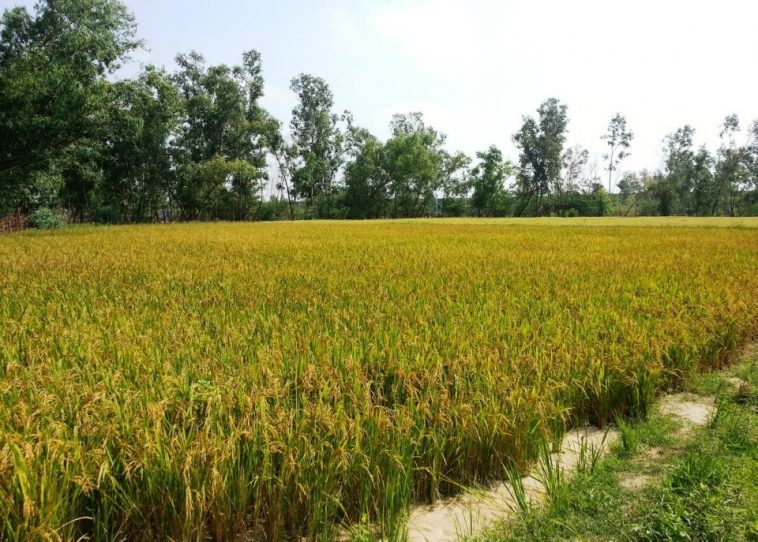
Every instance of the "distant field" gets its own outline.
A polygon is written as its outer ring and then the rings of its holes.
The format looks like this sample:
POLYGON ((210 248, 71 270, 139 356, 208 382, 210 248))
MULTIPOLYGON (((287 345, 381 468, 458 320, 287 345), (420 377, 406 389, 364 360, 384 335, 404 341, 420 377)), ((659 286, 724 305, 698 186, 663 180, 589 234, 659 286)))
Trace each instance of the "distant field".
POLYGON ((410 223, 414 222, 454 224, 493 225, 506 225, 579 226, 613 226, 636 227, 713 227, 736 228, 758 228, 758 217, 683 217, 591 217, 569 218, 553 217, 525 218, 481 218, 471 217, 436 219, 410 219, 404 221, 410 223))
POLYGON ((77 539, 84 534, 94 540, 227 540, 334 539, 340 526, 366 520, 381 526, 385 538, 397 537, 408 505, 455 492, 459 485, 486 481, 533 459, 542 440, 578 423, 606 424, 616 413, 643 416, 654 394, 699 369, 722 365, 744 341, 758 332, 758 219, 637 219, 443 220, 91 227, 0 235, 0 540, 77 539))

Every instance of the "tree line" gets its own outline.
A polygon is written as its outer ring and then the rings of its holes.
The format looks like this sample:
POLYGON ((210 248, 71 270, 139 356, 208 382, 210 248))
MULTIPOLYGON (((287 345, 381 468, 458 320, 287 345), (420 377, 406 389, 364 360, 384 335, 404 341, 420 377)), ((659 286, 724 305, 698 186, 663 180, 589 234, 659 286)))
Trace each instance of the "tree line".
POLYGON ((19 220, 64 213, 69 221, 123 223, 187 220, 259 220, 312 218, 368 218, 472 215, 476 216, 713 215, 758 214, 758 121, 749 126, 746 141, 739 141, 740 123, 734 114, 723 121, 720 147, 714 152, 693 146, 694 130, 686 125, 664 138, 664 166, 654 171, 627 172, 617 179, 621 162, 629 155, 634 137, 622 115, 613 116, 603 136, 608 149, 601 163, 592 162, 586 148, 567 145, 568 107, 552 97, 531 114, 512 137, 519 154, 513 163, 494 145, 472 157, 445 149, 446 136, 426 123, 421 113, 397 114, 390 120, 391 135, 383 141, 357 124, 350 112, 336 113, 333 94, 324 79, 303 73, 292 80, 290 88, 298 99, 287 127, 261 107, 264 85, 261 55, 253 49, 242 54, 238 65, 208 65, 199 53, 179 54, 174 72, 147 65, 135 79, 115 80, 118 70, 141 44, 133 15, 117 0, 42 0, 31 11, 19 6, 5 11, 0 22, 0 215, 19 220))

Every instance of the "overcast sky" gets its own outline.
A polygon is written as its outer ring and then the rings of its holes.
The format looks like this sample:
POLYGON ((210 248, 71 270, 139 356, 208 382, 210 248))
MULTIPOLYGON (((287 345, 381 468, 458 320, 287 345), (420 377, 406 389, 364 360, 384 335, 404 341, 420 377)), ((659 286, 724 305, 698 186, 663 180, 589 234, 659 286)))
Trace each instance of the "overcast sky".
MULTIPOLYGON (((520 125, 522 115, 531 114, 545 98, 555 96, 569 106, 569 144, 579 143, 600 155, 605 144, 599 139, 613 113, 624 113, 636 137, 624 168, 655 168, 661 164, 661 138, 686 122, 696 127, 696 142, 717 146, 719 125, 725 115, 737 112, 744 126, 758 117, 758 0, 518 0, 214 0, 126 0, 138 20, 140 37, 146 40, 148 50, 135 55, 137 62, 151 62, 172 69, 175 53, 198 49, 210 63, 239 63, 243 51, 254 47, 262 53, 266 88, 265 107, 287 123, 294 103, 288 81, 301 71, 325 77, 334 92, 337 110, 352 110, 358 123, 385 138, 392 113, 422 111, 428 122, 448 135, 448 148, 473 154, 493 143, 501 147, 512 160, 517 158, 510 138, 520 125)), ((126 70, 128 76, 139 72, 137 63, 126 70)), ((13 0, 0 0, 1 7, 19 4, 13 0)))

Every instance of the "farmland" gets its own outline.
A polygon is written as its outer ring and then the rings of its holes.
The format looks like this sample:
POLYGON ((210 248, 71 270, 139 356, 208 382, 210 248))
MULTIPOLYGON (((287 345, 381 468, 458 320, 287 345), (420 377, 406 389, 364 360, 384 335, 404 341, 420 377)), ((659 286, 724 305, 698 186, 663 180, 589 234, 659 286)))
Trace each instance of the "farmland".
POLYGON ((341 527, 367 520, 386 538, 398 538, 409 506, 454 493, 461 487, 503 477, 507 468, 523 469, 536 457, 542 442, 579 423, 608 424, 616 414, 643 418, 656 393, 675 386, 697 371, 722 366, 758 328, 758 219, 496 220, 231 224, 229 223, 70 228, 52 232, 25 232, 0 238, 0 540, 75 539, 85 535, 95 540, 223 540, 334 539, 341 527))

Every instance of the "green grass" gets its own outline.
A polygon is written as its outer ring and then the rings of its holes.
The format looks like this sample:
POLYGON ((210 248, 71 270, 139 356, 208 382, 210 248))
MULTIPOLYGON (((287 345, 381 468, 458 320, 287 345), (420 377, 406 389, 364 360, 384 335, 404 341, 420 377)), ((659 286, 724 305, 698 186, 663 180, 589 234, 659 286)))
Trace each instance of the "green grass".
POLYGON ((651 541, 758 541, 758 411, 756 397, 758 386, 758 355, 733 371, 749 383, 735 393, 720 373, 694 380, 689 386, 696 392, 707 393, 715 389, 721 390, 714 419, 709 427, 702 428, 684 441, 676 437, 677 422, 665 417, 651 416, 648 420, 623 426, 619 445, 591 471, 581 471, 566 484, 565 499, 548 501, 544 507, 526 510, 519 518, 472 540, 479 542, 551 541, 556 540, 651 541), (641 487, 624 487, 620 479, 644 476, 648 484, 641 487), (659 460, 650 456, 650 450, 661 450, 663 455, 659 460))

